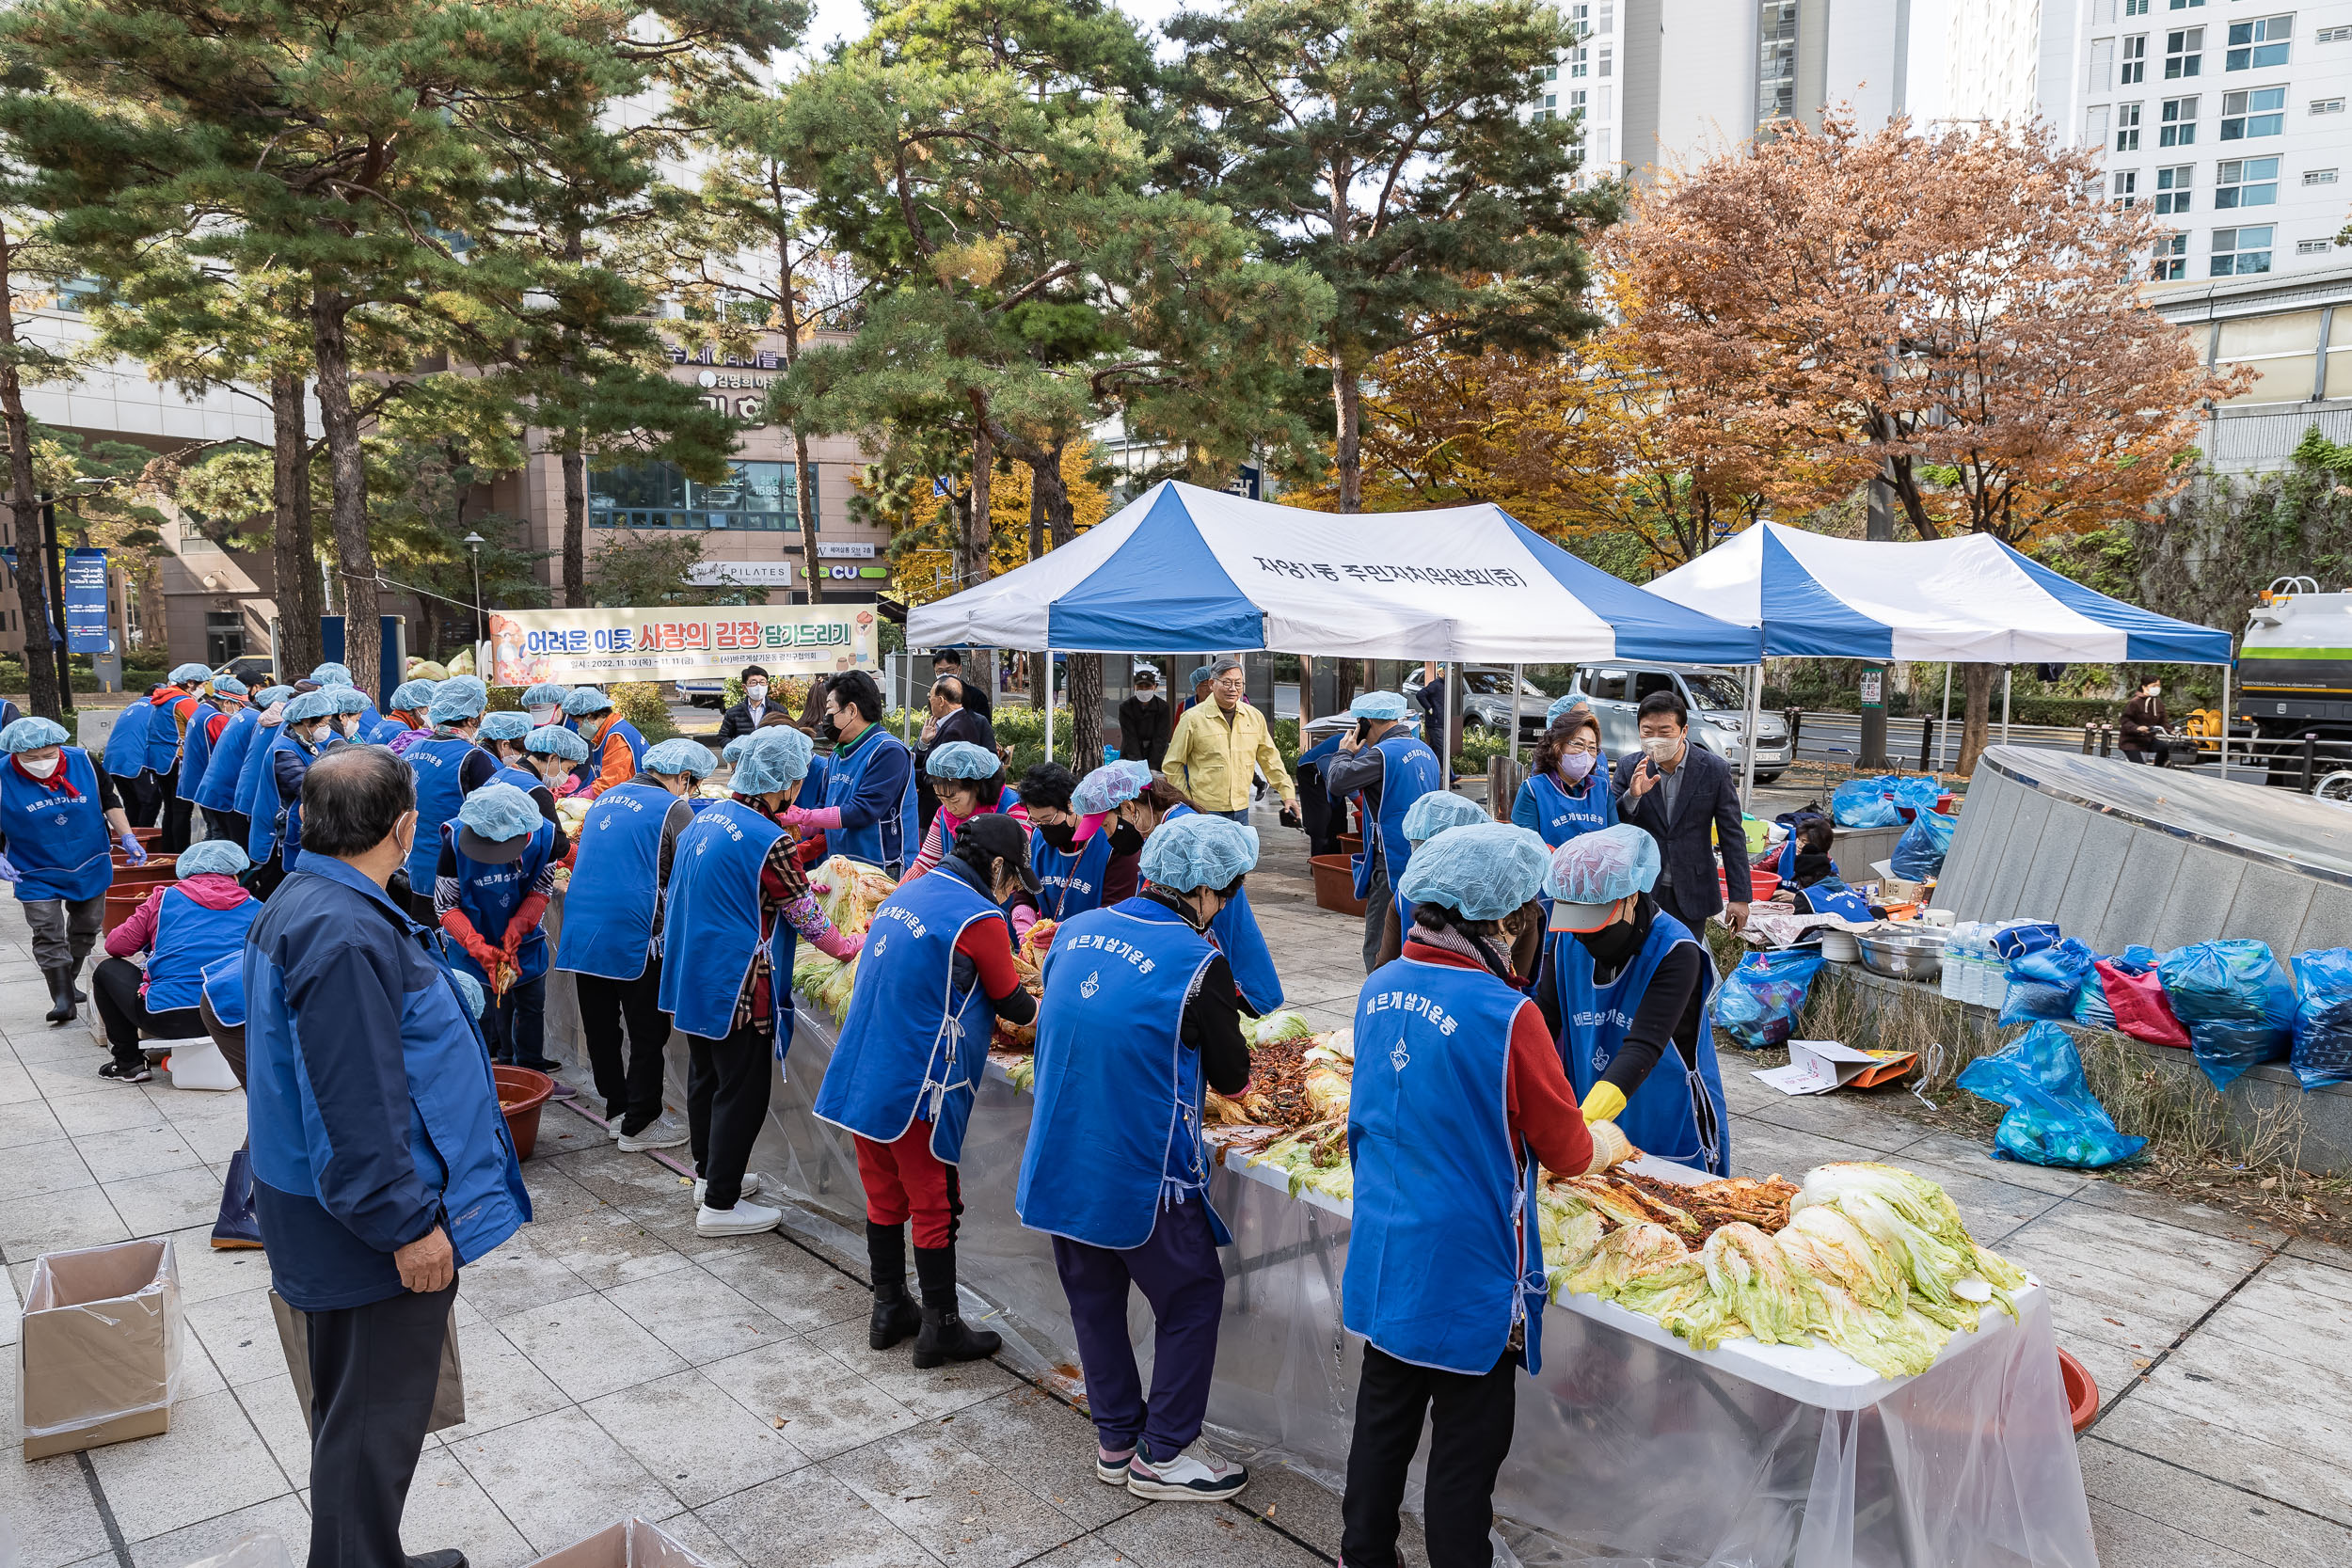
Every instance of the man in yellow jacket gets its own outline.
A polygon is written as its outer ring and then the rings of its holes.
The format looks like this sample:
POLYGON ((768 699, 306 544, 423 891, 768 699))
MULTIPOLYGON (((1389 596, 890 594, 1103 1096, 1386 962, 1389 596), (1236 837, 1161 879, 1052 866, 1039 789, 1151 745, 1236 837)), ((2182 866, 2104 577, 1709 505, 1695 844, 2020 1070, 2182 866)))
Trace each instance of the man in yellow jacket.
POLYGON ((1262 770, 1282 801, 1281 819, 1285 826, 1298 826, 1296 791, 1270 737, 1265 716, 1243 699, 1245 678, 1240 661, 1228 657, 1215 664, 1210 689, 1212 700, 1188 707, 1177 721, 1163 764, 1164 776, 1200 810, 1246 823, 1252 797, 1254 773, 1262 770))

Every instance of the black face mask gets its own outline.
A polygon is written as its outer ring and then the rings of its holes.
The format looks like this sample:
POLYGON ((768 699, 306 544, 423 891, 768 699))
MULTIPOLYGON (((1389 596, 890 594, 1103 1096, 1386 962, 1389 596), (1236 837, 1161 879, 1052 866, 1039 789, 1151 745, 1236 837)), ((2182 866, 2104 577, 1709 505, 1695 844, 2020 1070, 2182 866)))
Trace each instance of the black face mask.
POLYGON ((1113 853, 1123 856, 1138 853, 1144 843, 1144 835, 1130 823, 1122 821, 1113 830, 1110 842, 1113 853))
POLYGON ((1073 849, 1075 841, 1075 828, 1073 824, 1036 822, 1032 825, 1057 853, 1068 854, 1073 849))
POLYGON ((819 736, 828 743, 837 742, 839 737, 838 727, 834 719, 831 714, 826 714, 819 719, 817 726, 819 736))
POLYGON ((1652 922, 1653 904, 1645 896, 1637 904, 1633 918, 1629 921, 1615 923, 1596 932, 1576 933, 1578 940, 1599 966, 1612 970, 1621 967, 1636 954, 1646 940, 1652 922))

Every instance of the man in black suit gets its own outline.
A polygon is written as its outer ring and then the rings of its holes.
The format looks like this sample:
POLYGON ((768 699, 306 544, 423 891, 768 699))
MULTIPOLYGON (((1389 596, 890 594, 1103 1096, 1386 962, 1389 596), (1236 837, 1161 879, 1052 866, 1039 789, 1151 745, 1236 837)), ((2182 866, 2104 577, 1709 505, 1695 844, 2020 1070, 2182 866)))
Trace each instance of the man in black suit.
POLYGON ((718 743, 721 747, 739 736, 748 735, 758 728, 770 713, 784 711, 769 702, 770 677, 764 667, 755 665, 744 668, 740 676, 745 691, 745 700, 725 711, 720 727, 718 743))
POLYGON ((935 680, 930 695, 930 714, 920 733, 914 757, 918 783, 918 812, 925 830, 939 807, 927 764, 932 750, 952 741, 964 741, 979 746, 993 756, 999 752, 991 722, 963 705, 971 688, 951 673, 935 680))
POLYGON ((1724 885, 1731 893, 1725 921, 1735 932, 1743 927, 1749 914, 1750 875, 1737 780, 1725 760, 1688 743, 1688 706, 1677 691, 1661 690, 1642 700, 1638 713, 1642 749, 1618 760, 1614 777, 1618 819, 1643 827, 1659 844, 1662 869, 1653 894, 1659 904, 1698 935, 1705 921, 1726 904, 1717 885, 1715 863, 1720 855, 1724 885))
POLYGON ((960 681, 960 705, 990 726, 993 735, 993 696, 987 689, 985 680, 965 679, 962 654, 957 648, 935 650, 932 658, 935 680, 952 675, 960 681))

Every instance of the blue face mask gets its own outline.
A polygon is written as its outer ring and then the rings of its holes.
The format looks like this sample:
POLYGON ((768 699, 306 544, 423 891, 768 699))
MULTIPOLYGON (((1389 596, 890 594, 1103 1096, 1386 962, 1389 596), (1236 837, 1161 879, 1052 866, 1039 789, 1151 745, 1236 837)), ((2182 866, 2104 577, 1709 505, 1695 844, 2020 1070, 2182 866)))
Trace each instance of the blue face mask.
POLYGON ((1569 783, 1581 783, 1591 772, 1597 759, 1594 753, 1581 752, 1563 752, 1559 759, 1559 770, 1569 783))

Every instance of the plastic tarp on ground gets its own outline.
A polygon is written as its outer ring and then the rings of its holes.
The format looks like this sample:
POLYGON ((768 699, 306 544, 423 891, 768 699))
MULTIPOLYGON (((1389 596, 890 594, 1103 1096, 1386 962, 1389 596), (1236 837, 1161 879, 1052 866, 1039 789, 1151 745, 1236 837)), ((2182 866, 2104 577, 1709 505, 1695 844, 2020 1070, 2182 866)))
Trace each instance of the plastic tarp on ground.
POLYGON ((2006 663, 2042 661, 2229 663, 2230 634, 2173 619, 2100 594, 2026 558, 1990 535, 1965 534, 1932 541, 1891 543, 1841 539, 1765 522, 1749 528, 1694 561, 1645 585, 1648 594, 1761 631, 1765 655, 2006 663))
POLYGON ((1617 657, 1722 664, 1756 663, 1757 632, 1658 598, 1547 541, 1492 504, 1414 513, 1326 514, 1248 499, 1166 481, 1046 558, 910 613, 905 635, 912 647, 957 644, 1120 653, 1180 647, 1278 650, 1310 656, 1567 663, 1617 657))

